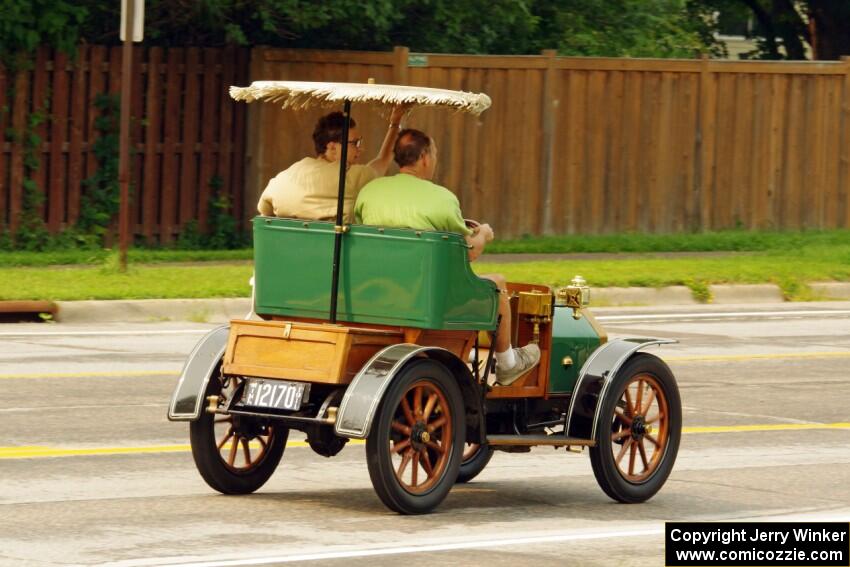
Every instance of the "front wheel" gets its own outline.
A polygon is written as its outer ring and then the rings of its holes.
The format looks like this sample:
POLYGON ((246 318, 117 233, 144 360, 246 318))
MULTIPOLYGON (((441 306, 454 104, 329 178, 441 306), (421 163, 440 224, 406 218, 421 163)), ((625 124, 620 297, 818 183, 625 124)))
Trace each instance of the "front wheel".
POLYGON ((462 395, 454 377, 440 362, 421 358, 409 364, 396 376, 381 403, 366 443, 367 464, 372 482, 378 496, 387 507, 402 514, 420 514, 430 512, 443 501, 457 478, 463 448, 464 428, 462 395))
POLYGON ((590 448, 590 458, 594 474, 602 490, 614 500, 626 503, 636 503, 648 500, 662 487, 671 472, 678 452, 682 422, 681 402, 677 385, 670 369, 663 361, 652 355, 638 354, 631 358, 617 373, 602 400, 595 436, 596 446, 590 448))
MULTIPOLYGON (((247 494, 256 491, 270 478, 281 460, 288 437, 288 428, 278 424, 252 417, 214 414, 204 411, 199 419, 190 424, 190 436, 193 458, 201 475, 210 487, 224 494, 247 494)), ((217 371, 211 379, 204 397, 215 395, 226 398, 233 394, 236 378, 222 378, 217 371)))

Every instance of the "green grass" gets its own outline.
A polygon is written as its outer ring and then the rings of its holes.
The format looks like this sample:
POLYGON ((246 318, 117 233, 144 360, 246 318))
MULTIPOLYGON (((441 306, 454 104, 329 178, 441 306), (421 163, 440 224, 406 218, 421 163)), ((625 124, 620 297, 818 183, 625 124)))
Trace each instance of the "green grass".
POLYGON ((248 281, 254 269, 249 263, 244 265, 186 266, 152 265, 134 266, 126 273, 120 273, 113 269, 102 267, 80 267, 40 268, 30 267, 0 268, 0 299, 36 299, 59 300, 181 298, 238 297, 251 295, 248 281))
POLYGON ((774 250, 741 256, 680 258, 648 257, 616 259, 495 264, 482 264, 475 267, 477 273, 500 272, 511 281, 525 281, 550 285, 563 285, 576 274, 582 275, 593 287, 660 287, 674 285, 687 285, 698 299, 707 300, 707 286, 713 284, 747 284, 770 283, 778 285, 788 300, 801 300, 814 299, 806 283, 825 281, 850 281, 850 242, 842 245, 826 245, 808 246, 785 251, 774 250))
MULTIPOLYGON (((62 265, 97 265, 111 261, 112 256, 117 256, 117 251, 106 249, 92 250, 60 250, 39 252, 6 251, 0 252, 0 266, 39 266, 62 265)), ((173 263, 178 262, 213 262, 251 260, 254 252, 250 249, 228 250, 181 250, 159 249, 130 249, 128 253, 128 262, 132 264, 138 263, 145 264, 173 263)))
MULTIPOLYGON (((850 230, 787 232, 754 232, 735 230, 694 234, 670 234, 666 235, 634 234, 541 237, 492 242, 487 248, 487 253, 497 254, 512 253, 614 253, 693 252, 710 251, 787 252, 810 247, 836 247, 850 246, 850 230)), ((116 252, 109 250, 58 250, 42 252, 0 252, 0 266, 97 265, 107 261, 116 252)), ((230 250, 201 250, 131 249, 128 254, 130 263, 152 264, 157 263, 228 261, 251 260, 252 249, 230 250)))
POLYGON ((633 253, 654 252, 755 251, 791 251, 802 247, 819 246, 850 245, 850 230, 787 232, 755 232, 739 230, 688 234, 626 234, 575 236, 532 237, 523 239, 492 242, 487 248, 487 253, 591 253, 606 252, 610 253, 625 252, 633 253))
MULTIPOLYGON (((694 258, 632 257, 621 259, 474 264, 477 273, 502 273, 511 281, 563 285, 576 274, 584 276, 592 287, 608 287, 688 285, 698 297, 706 299, 707 285, 725 283, 774 283, 780 286, 789 300, 811 299, 807 283, 818 281, 850 281, 850 243, 839 244, 810 246, 782 251, 774 250, 739 256, 694 258)), ((0 299, 50 299, 54 300, 243 297, 251 295, 248 284, 253 268, 250 263, 239 264, 178 266, 172 265, 132 265, 127 275, 117 272, 112 257, 106 265, 90 267, 0 267, 0 299)))

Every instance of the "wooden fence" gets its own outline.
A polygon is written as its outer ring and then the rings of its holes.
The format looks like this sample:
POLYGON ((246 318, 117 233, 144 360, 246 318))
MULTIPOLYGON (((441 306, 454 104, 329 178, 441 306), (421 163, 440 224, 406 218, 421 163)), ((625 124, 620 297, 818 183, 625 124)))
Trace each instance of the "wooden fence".
MULTIPOLYGON (((650 60, 556 57, 552 51, 538 56, 464 56, 409 53, 405 47, 388 53, 265 49, 138 49, 134 50, 132 217, 135 234, 167 243, 192 219, 205 226, 212 181, 217 175, 232 202, 234 215, 243 221, 253 215, 259 194, 271 176, 312 151, 311 132, 320 111, 297 113, 266 104, 234 104, 227 95, 227 86, 265 79, 384 82, 486 92, 494 106, 478 118, 439 109, 415 109, 408 123, 434 135, 441 150, 437 181, 457 192, 466 215, 491 222, 500 237, 547 233, 668 232, 733 228, 850 228, 850 62, 743 62, 704 60, 650 60)), ((31 70, 12 76, 0 72, 0 132, 23 132, 29 114, 47 107, 50 120, 34 128, 42 141, 36 152, 41 166, 27 174, 23 141, 7 135, 0 143, 0 228, 16 229, 20 220, 24 176, 29 175, 46 195, 42 216, 53 233, 75 224, 85 186, 97 165, 93 151, 96 95, 120 92, 120 48, 82 45, 75 60, 40 49, 31 70), (25 95, 7 99, 9 87, 25 95)), ((386 130, 386 114, 356 104, 353 112, 366 141, 365 159, 376 153, 386 130)))
MULTIPOLYGON (((651 60, 556 57, 552 51, 539 56, 468 56, 412 54, 402 47, 391 53, 258 49, 253 52, 251 78, 268 80, 375 81, 486 92, 493 100, 493 107, 477 118, 437 109, 416 110, 408 123, 433 135, 441 149, 437 180, 457 193, 466 214, 492 223, 500 237, 547 233, 670 232, 732 228, 781 229, 850 227, 850 59, 839 62, 747 62, 706 60, 651 60)), ((312 152, 310 134, 318 112, 297 113, 255 103, 249 112, 246 213, 269 178, 292 162, 312 152)), ((366 137, 366 160, 377 151, 385 129, 384 117, 357 105, 352 111, 366 137)))
MULTIPOLYGON (((213 178, 220 178, 223 192, 230 197, 236 217, 243 218, 245 107, 228 99, 227 86, 248 81, 249 49, 188 49, 134 48, 132 112, 132 154, 131 217, 135 234, 168 243, 190 219, 205 225, 213 178)), ((76 223, 85 187, 83 183, 98 168, 92 146, 98 135, 94 125, 99 112, 94 103, 99 94, 120 93, 121 71, 121 47, 81 46, 74 58, 42 48, 37 52, 31 69, 12 76, 0 70, 0 118, 0 132, 16 132, 0 141, 0 228, 17 229, 22 206, 24 176, 29 175, 46 195, 42 215, 52 233, 76 223), (32 113, 45 112, 50 119, 34 128, 42 143, 34 151, 41 165, 31 172, 25 167, 25 144, 20 138, 32 113), (18 95, 10 102, 8 95, 11 86, 18 95)))

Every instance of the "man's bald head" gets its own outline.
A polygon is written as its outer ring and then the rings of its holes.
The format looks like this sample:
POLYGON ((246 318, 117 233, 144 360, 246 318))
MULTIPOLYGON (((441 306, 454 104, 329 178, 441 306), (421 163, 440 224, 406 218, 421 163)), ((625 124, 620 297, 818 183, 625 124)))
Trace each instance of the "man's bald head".
POLYGON ((414 129, 404 129, 399 134, 394 147, 394 158, 399 167, 411 166, 417 162, 425 153, 430 153, 432 144, 431 138, 421 131, 414 129))
POLYGON ((423 179, 430 180, 434 177, 437 161, 437 146, 434 140, 421 131, 413 129, 406 129, 401 131, 394 147, 394 157, 402 172, 414 175, 423 179))

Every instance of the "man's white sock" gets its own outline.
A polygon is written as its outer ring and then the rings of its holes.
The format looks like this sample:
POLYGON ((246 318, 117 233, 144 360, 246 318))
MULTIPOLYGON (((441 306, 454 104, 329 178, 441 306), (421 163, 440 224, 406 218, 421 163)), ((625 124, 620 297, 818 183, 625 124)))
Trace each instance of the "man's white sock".
POLYGON ((508 370, 514 367, 516 363, 516 359, 513 348, 509 347, 506 351, 502 352, 496 352, 495 356, 498 368, 502 370, 508 370))

